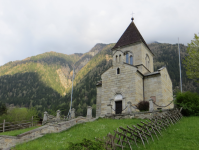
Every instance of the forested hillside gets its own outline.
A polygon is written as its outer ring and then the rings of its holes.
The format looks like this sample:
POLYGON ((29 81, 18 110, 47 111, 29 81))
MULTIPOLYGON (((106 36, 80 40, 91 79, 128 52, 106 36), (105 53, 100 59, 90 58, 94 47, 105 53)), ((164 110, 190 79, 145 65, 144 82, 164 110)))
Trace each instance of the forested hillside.
MULTIPOLYGON (((10 62, 0 67, 0 101, 21 106, 32 107, 32 106, 36 107, 41 115, 45 111, 52 112, 61 109, 63 114, 67 114, 69 109, 72 78, 73 71, 73 65, 75 68, 74 93, 73 94, 73 107, 75 108, 78 115, 86 115, 86 110, 87 106, 93 106, 93 115, 95 115, 96 99, 96 82, 100 80, 100 75, 112 65, 112 56, 111 49, 115 44, 96 44, 90 51, 84 54, 78 54, 68 55, 52 52, 50 52, 35 56, 19 61, 10 62)), ((166 65, 173 83, 174 90, 179 89, 179 76, 178 57, 177 44, 152 43, 148 45, 155 54, 154 61, 154 69, 156 70, 161 67, 166 65)), ((191 80, 187 79, 184 68, 182 66, 183 91, 191 90, 199 92, 198 85, 191 80)), ((180 44, 182 60, 186 53, 186 47, 180 44)))
POLYGON ((41 114, 45 110, 52 110, 56 109, 57 105, 60 104, 59 99, 65 96, 67 92, 70 92, 71 85, 72 81, 73 69, 74 63, 76 68, 75 71, 76 73, 89 62, 92 57, 102 50, 105 44, 97 44, 87 53, 83 54, 77 53, 78 54, 69 55, 53 52, 49 52, 35 56, 27 58, 21 61, 10 62, 0 67, 0 101, 5 103, 12 104, 22 107, 23 106, 28 107, 35 106, 41 114))

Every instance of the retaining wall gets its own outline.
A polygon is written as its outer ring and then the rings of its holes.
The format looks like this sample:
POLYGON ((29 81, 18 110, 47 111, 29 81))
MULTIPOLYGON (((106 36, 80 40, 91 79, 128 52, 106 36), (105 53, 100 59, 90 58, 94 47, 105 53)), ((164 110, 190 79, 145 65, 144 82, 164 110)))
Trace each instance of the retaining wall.
POLYGON ((133 118, 148 119, 152 118, 154 116, 159 116, 163 115, 168 112, 173 110, 175 109, 163 109, 161 110, 148 111, 142 112, 136 112, 132 113, 128 114, 130 113, 116 114, 107 114, 104 116, 101 117, 103 118, 107 118, 118 119, 133 118))
POLYGON ((27 142, 38 138, 43 136, 44 135, 48 133, 57 133, 68 129, 77 124, 85 122, 93 121, 97 119, 97 118, 92 119, 88 119, 84 117, 79 117, 71 120, 58 123, 50 123, 41 127, 32 130, 21 134, 16 136, 8 136, 4 135, 0 136, 0 150, 3 149, 9 149, 9 148, 21 143, 27 142))

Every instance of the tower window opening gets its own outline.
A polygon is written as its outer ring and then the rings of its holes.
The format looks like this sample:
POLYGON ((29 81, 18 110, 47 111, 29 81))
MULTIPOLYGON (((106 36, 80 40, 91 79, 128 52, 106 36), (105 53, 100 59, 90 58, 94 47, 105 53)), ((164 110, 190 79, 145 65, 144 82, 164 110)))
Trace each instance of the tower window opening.
POLYGON ((129 54, 127 52, 126 57, 126 63, 129 63, 129 54))
POLYGON ((118 61, 118 56, 116 54, 116 64, 118 61))
POLYGON ((145 59, 146 63, 146 66, 149 70, 150 64, 150 60, 148 55, 147 54, 145 59))
POLYGON ((121 62, 121 55, 119 55, 119 62, 121 62))
POLYGON ((117 74, 120 74, 120 68, 117 68, 117 74))
POLYGON ((133 65, 133 56, 130 56, 130 64, 133 65))

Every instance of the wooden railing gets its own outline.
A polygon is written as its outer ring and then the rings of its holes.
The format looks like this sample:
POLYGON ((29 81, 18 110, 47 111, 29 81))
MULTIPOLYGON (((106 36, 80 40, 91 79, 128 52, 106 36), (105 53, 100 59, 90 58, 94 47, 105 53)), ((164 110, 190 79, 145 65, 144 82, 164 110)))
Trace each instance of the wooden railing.
POLYGON ((34 118, 32 115, 32 118, 28 120, 17 121, 13 122, 6 122, 5 118, 3 122, 4 123, 0 123, 0 132, 12 131, 13 130, 23 129, 35 126, 37 125, 39 120, 37 119, 39 118, 34 118))

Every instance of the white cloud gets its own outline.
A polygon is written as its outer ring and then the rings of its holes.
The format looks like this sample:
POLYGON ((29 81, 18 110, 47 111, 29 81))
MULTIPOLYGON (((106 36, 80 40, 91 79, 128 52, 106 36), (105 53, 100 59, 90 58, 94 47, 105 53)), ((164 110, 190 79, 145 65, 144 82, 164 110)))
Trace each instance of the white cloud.
POLYGON ((14 0, 0 0, 0 66, 10 61, 20 60, 27 57, 43 53, 49 51, 54 51, 62 53, 69 54, 80 52, 83 53, 89 50, 97 43, 112 43, 117 41, 129 24, 132 12, 134 13, 135 23, 136 25, 147 42, 154 41, 169 43, 176 43, 179 36, 180 42, 186 44, 190 42, 194 34, 199 32, 198 28, 199 24, 198 16, 199 12, 198 8, 199 4, 199 0, 169 0, 165 1, 155 0, 99 0, 83 0, 85 1, 78 0, 74 1, 64 0, 14 0))

